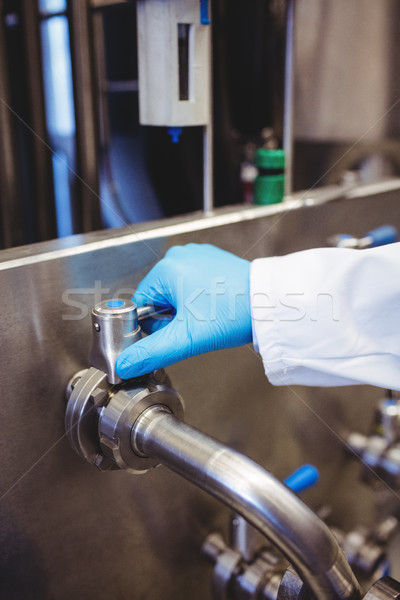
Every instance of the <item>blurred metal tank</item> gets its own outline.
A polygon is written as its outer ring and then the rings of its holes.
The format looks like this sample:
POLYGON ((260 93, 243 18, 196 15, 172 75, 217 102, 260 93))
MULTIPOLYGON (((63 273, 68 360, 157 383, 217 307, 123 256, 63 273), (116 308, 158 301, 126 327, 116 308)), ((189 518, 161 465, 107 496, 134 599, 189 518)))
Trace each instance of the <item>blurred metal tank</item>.
POLYGON ((295 51, 294 134, 296 141, 295 165, 296 169, 296 189, 303 189, 311 185, 325 185, 336 182, 350 170, 359 170, 364 181, 400 173, 400 149, 398 138, 400 128, 399 85, 398 76, 400 57, 398 30, 400 7, 396 0, 383 0, 378 3, 371 0, 354 0, 347 2, 328 0, 303 0, 296 4, 295 35, 295 51))

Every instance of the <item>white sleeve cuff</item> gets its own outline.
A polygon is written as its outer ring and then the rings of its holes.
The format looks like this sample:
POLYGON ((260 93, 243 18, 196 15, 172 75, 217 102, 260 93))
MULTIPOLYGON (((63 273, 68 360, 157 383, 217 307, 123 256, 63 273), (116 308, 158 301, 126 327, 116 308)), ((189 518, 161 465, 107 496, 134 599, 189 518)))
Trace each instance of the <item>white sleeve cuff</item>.
POLYGON ((261 355, 267 377, 273 385, 295 384, 319 386, 333 386, 365 383, 400 390, 400 294, 398 282, 400 263, 400 243, 389 246, 364 251, 326 248, 299 252, 287 256, 257 259, 251 263, 250 284, 253 336, 255 348, 261 355))
POLYGON ((253 336, 253 343, 256 351, 260 353, 263 360, 264 368, 269 381, 274 385, 283 385, 289 382, 288 376, 290 369, 295 367, 290 364, 290 360, 285 351, 280 324, 280 306, 278 300, 280 292, 276 274, 279 269, 279 258, 272 257, 252 261, 250 281, 253 336))

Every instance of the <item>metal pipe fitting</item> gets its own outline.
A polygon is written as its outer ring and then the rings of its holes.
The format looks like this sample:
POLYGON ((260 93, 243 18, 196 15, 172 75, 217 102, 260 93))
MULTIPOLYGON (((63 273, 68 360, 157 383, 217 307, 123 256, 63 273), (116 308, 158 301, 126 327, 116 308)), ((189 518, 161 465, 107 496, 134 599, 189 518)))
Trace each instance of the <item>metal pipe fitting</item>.
POLYGON ((374 584, 366 595, 364 600, 398 600, 400 597, 400 584, 396 581, 390 577, 385 577, 374 584))
POLYGON ((358 600, 360 596, 359 586, 337 542, 326 525, 303 503, 270 474, 251 460, 228 448, 219 442, 180 421, 161 405, 148 408, 140 415, 133 426, 131 436, 132 447, 137 454, 157 460, 209 493, 240 514, 277 546, 295 568, 318 600, 358 600))

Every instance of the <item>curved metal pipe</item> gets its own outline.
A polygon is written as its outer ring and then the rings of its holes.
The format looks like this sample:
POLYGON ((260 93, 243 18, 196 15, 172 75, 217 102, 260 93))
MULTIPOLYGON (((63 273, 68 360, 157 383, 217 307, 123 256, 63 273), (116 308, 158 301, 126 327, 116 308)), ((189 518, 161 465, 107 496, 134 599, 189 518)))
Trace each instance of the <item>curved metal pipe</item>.
POLYGON ((358 600, 360 596, 359 586, 336 540, 326 525, 302 502, 288 489, 255 462, 175 418, 166 407, 156 405, 143 412, 132 428, 131 444, 138 454, 156 459, 196 485, 214 496, 244 517, 280 549, 297 570, 300 576, 318 600, 358 600))

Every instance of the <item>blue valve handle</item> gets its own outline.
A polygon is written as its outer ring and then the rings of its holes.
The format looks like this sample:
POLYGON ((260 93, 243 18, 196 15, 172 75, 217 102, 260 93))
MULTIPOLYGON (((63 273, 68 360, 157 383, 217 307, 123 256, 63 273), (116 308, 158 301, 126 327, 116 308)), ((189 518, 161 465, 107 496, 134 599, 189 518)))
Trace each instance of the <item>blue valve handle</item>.
POLYGON ((398 240, 398 232, 396 228, 390 225, 384 225, 372 230, 359 239, 347 234, 339 234, 329 238, 328 243, 333 246, 347 248, 356 248, 360 249, 368 248, 372 248, 389 244, 394 243, 398 240))
POLYGON ((284 482, 290 489, 296 493, 299 493, 311 487, 318 481, 319 477, 319 471, 313 465, 305 464, 300 467, 285 479, 284 482))
POLYGON ((398 233, 396 228, 390 225, 384 225, 367 233, 365 237, 371 238, 371 247, 375 247, 393 243, 397 241, 398 237, 398 233))

